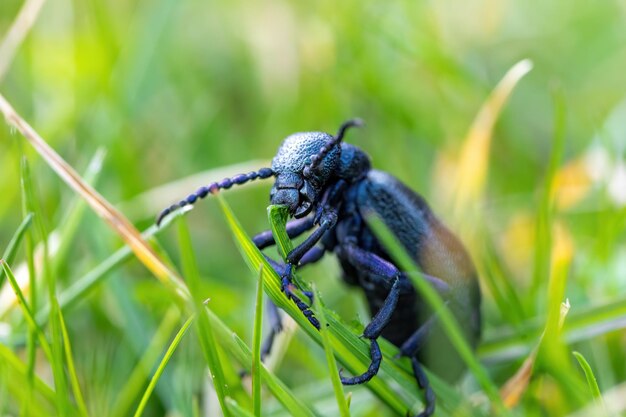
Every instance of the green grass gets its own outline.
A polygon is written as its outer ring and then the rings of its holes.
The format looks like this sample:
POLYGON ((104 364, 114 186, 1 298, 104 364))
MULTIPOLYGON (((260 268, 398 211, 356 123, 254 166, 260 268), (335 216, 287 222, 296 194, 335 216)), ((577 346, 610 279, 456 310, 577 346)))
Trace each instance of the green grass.
MULTIPOLYGON (((159 229, 152 224, 157 213, 198 186, 238 172, 237 163, 268 166, 282 139, 292 132, 310 130, 334 131, 343 120, 361 116, 367 127, 350 132, 347 140, 369 152, 375 167, 392 173, 426 198, 435 212, 466 243, 478 270, 482 293, 483 337, 476 353, 459 344, 470 369, 459 386, 449 386, 432 375, 439 416, 508 415, 516 416, 581 415, 593 411, 626 412, 616 399, 626 385, 625 298, 626 208, 623 183, 626 105, 624 1, 591 2, 411 2, 269 2, 135 1, 46 2, 33 26, 17 25, 18 36, 6 36, 26 0, 0 1, 0 94, 81 176, 85 184, 76 183, 41 147, 33 150, 13 116, 0 131, 0 407, 2 415, 183 415, 279 416, 308 415, 392 416, 422 409, 422 398, 405 359, 395 360, 396 348, 382 341, 384 359, 380 375, 363 387, 338 387, 336 368, 359 374, 368 365, 368 343, 358 337, 369 319, 362 293, 343 284, 332 253, 317 265, 297 271, 299 283, 320 293, 313 309, 330 327, 320 335, 281 294, 277 278, 248 238, 271 227, 281 244, 265 253, 279 260, 293 243, 284 237, 285 213, 266 209, 271 181, 255 183, 224 193, 223 200, 203 202, 183 218, 176 213, 159 229), (259 297, 277 302, 291 319, 291 337, 277 340, 277 354, 265 365, 259 364, 259 329, 267 320, 258 309, 259 297), (507 71, 526 58, 532 60, 532 71, 512 83, 500 83, 507 71), (504 411, 499 392, 509 380, 517 384, 519 398, 506 398, 504 411), (568 298, 571 306, 563 324, 560 306, 568 298), (131 219, 117 223, 115 206, 131 219), (103 196, 101 201, 83 185, 88 183, 103 196), (181 179, 184 183, 169 189, 160 186, 181 179), (131 226, 143 231, 145 246, 131 226)), ((386 240, 390 252, 410 271, 414 267, 386 240)))
POLYGON ((252 348, 253 354, 253 360, 251 376, 252 376, 252 391, 254 415, 258 417, 261 415, 261 389, 262 379, 260 371, 262 358, 261 359, 262 340, 263 308, 264 310, 263 299, 263 267, 260 267, 257 286, 257 295, 255 305, 255 315, 253 337, 253 344, 252 348))

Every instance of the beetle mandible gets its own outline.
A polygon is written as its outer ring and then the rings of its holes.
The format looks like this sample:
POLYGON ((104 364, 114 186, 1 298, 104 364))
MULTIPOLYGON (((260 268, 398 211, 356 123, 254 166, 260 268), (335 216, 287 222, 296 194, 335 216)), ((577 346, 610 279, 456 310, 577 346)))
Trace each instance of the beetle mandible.
MULTIPOLYGON (((294 133, 284 140, 272 162, 271 167, 225 179, 201 188, 178 203, 163 210, 157 219, 157 224, 174 209, 192 204, 208 195, 252 180, 276 177, 270 195, 271 204, 286 206, 294 219, 287 223, 287 233, 292 239, 314 228, 313 232, 287 255, 285 265, 269 260, 282 278, 281 289, 299 308, 313 326, 319 329, 319 323, 306 303, 295 294, 292 276, 294 268, 316 262, 327 252, 334 252, 341 266, 344 282, 364 290, 372 317, 362 334, 370 343, 371 364, 363 374, 351 377, 341 377, 342 384, 349 385, 365 383, 378 373, 382 356, 377 340, 381 335, 400 348, 400 355, 409 358, 418 386, 425 392, 425 408, 418 416, 427 417, 435 411, 435 397, 421 363, 448 381, 456 381, 464 369, 464 365, 442 328, 437 318, 422 301, 408 278, 394 263, 368 226, 365 217, 373 213, 381 218, 420 267, 423 277, 438 291, 457 320, 471 346, 476 347, 481 331, 480 292, 475 268, 464 247, 433 213, 424 199, 390 174, 372 169, 369 156, 357 147, 342 141, 347 129, 363 124, 358 118, 343 123, 335 136, 320 132, 294 133)), ((263 348, 264 355, 269 351, 274 336, 281 328, 279 315, 271 314, 272 330, 263 348)), ((261 250, 275 243, 271 231, 265 231, 254 237, 254 242, 261 250)), ((312 294, 304 292, 311 299, 312 294)))

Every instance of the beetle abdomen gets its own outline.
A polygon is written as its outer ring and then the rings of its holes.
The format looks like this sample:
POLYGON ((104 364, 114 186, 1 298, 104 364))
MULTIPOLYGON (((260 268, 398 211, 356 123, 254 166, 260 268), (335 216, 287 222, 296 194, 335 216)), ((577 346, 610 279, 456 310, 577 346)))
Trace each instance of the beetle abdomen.
MULTIPOLYGON (((421 245, 424 238, 428 233, 428 222, 427 218, 431 213, 423 198, 409 189, 393 176, 385 172, 370 169, 367 176, 360 184, 357 197, 357 203, 360 214, 364 217, 374 214, 380 217, 408 251, 413 255, 421 245)), ((414 260, 419 260, 414 256, 414 260)))

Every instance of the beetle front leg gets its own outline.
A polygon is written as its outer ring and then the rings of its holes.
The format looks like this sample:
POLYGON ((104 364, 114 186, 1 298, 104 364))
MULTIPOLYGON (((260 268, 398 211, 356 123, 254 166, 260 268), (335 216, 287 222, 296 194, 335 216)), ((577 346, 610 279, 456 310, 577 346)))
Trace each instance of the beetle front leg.
POLYGON ((417 358, 413 357, 411 359, 412 369, 418 385, 420 389, 424 390, 425 403, 425 407, 423 411, 415 417, 430 417, 434 413, 435 407, 435 401, 436 399, 435 394, 430 385, 428 378, 423 369, 417 358))
MULTIPOLYGON (((285 282, 285 277, 291 277, 291 265, 286 265, 278 263, 267 256, 265 257, 272 267, 282 277, 281 290, 286 294, 288 298, 292 299, 313 325, 319 329, 319 323, 313 316, 307 305, 298 298, 288 286, 291 282, 290 279, 285 282)), ((293 220, 287 223, 286 230, 289 238, 294 238, 311 229, 314 225, 314 217, 305 217, 305 218, 293 220)), ((260 250, 275 244, 274 236, 270 230, 266 230, 254 236, 253 241, 260 250)), ((313 244, 309 249, 310 253, 304 252, 299 259, 302 265, 308 263, 315 262, 323 256, 324 249, 314 247, 315 241, 313 244)), ((275 335, 279 333, 282 324, 279 321, 272 329, 270 335, 265 339, 263 349, 266 354, 270 351, 275 335)), ((305 292, 311 301, 312 303, 312 294, 305 292)))
MULTIPOLYGON (((323 197, 315 216, 305 222, 302 220, 296 220, 287 224, 287 232, 292 239, 292 232, 296 236, 309 229, 315 224, 319 224, 319 228, 314 231, 304 242, 290 251, 286 258, 285 273, 281 274, 281 288, 288 298, 292 300, 307 318, 311 324, 319 330, 320 327, 319 322, 314 316, 308 305, 305 304, 293 291, 294 285, 292 279, 293 268, 299 264, 305 264, 304 259, 321 239, 327 231, 336 225, 337 221, 337 216, 336 209, 341 200, 340 196, 347 186, 346 181, 340 180, 332 186, 323 197)), ((312 304, 313 298, 313 294, 308 291, 303 291, 312 304)), ((261 243, 260 235, 258 243, 261 243)))
POLYGON ((320 225, 312 234, 308 236, 306 240, 289 252, 286 258, 285 272, 281 276, 281 289, 289 299, 293 300, 294 302, 312 325, 319 330, 320 326, 319 322, 315 317, 309 306, 298 297, 293 290, 295 286, 292 280, 293 268, 298 265, 305 255, 314 248, 327 231, 333 227, 337 221, 337 215, 332 209, 324 212, 321 218, 320 225))
MULTIPOLYGON (((320 323, 314 315, 309 306, 305 303, 297 296, 293 290, 295 286, 292 281, 292 265, 287 263, 286 268, 286 272, 281 278, 281 290, 286 294, 287 298, 293 301, 302 313, 308 320, 316 329, 320 330, 320 323)), ((308 294, 304 294, 308 296, 308 294)))
MULTIPOLYGON (((270 300, 272 307, 271 311, 268 308, 271 326, 271 331, 267 338, 263 344, 263 350, 262 357, 267 355, 271 349, 274 337, 279 333, 282 328, 282 323, 276 307, 270 300)), ((325 249, 316 245, 308 251, 302 258, 298 266, 302 267, 320 260, 325 253, 325 249)), ((287 265, 277 262, 265 254, 265 258, 272 267, 281 277, 287 274, 287 265)), ((313 302, 313 294, 307 291, 302 292, 309 298, 310 302, 313 302)))
MULTIPOLYGON (((269 326, 269 332, 263 341, 261 349, 261 360, 263 361, 270 354, 276 336, 282 331, 283 325, 281 316, 277 306, 272 301, 268 299, 266 306, 266 310, 269 326)), ((300 261, 299 267, 302 267, 316 262, 322 258, 325 252, 324 248, 317 246, 315 246, 304 255, 300 261)), ((285 274, 286 265, 275 261, 266 255, 265 257, 275 271, 280 275, 285 274)), ((312 294, 308 295, 305 291, 305 295, 307 295, 312 303, 312 294)))
MULTIPOLYGON (((289 238, 292 239, 313 228, 314 224, 314 217, 305 217, 305 218, 289 221, 286 226, 286 230, 289 238)), ((257 247, 261 250, 276 244, 271 230, 266 230, 254 236, 252 240, 257 247)))

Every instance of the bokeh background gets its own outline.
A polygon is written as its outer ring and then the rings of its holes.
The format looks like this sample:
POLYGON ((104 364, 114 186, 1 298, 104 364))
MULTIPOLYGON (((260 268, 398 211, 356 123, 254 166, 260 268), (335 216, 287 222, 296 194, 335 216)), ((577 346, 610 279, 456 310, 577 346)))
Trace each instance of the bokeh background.
MULTIPOLYGON (((584 375, 570 352, 578 349, 590 363, 602 392, 620 392, 626 379, 626 309, 626 1, 573 1, 550 2, 505 0, 361 2, 113 0, 47 0, 14 58, 0 55, 8 69, 0 81, 0 91, 15 108, 76 170, 83 172, 95 154, 105 155, 94 186, 143 230, 164 206, 193 190, 198 183, 268 165, 282 139, 292 132, 315 130, 334 132, 342 121, 358 115, 368 126, 349 132, 348 140, 369 152, 376 168, 391 172, 430 201, 436 213, 465 240, 480 270, 483 293, 484 345, 478 353, 498 387, 504 385, 535 346, 549 310, 548 279, 560 270, 571 307, 564 332, 572 372, 584 382, 584 375), (532 70, 503 98, 502 109, 487 100, 509 69, 524 59, 532 60, 532 70), (456 199, 461 187, 476 187, 466 200, 456 199), (481 126, 479 116, 491 113, 498 122, 481 126), (177 187, 159 187, 183 179, 177 187), (484 135, 477 141, 472 126, 484 135)), ((135 258, 116 270, 65 313, 79 377, 92 415, 109 415, 115 408, 120 391, 172 304, 170 295, 135 258)), ((215 201, 202 202, 187 216, 206 292, 216 313, 249 343, 251 337, 255 286, 215 201)), ((49 233, 60 226, 76 197, 13 128, 0 126, 0 251, 4 249, 21 221, 20 162, 22 152, 28 156, 44 223, 49 233)), ((192 334, 183 343, 147 408, 146 415, 192 415, 205 390, 202 355, 192 334)), ((63 242, 63 261, 56 266, 59 294, 122 246, 121 240, 93 213, 88 210, 70 239, 63 242)), ((516 411, 520 415, 566 415, 591 402, 591 395, 574 399, 558 373, 540 361, 516 411)), ((322 350, 297 332, 276 373, 303 394, 322 380, 333 403, 322 350)), ((336 261, 327 256, 320 265, 301 272, 304 279, 316 282, 326 303, 348 321, 368 319, 361 294, 339 282, 336 261)), ((231 191, 224 195, 249 234, 266 229, 269 181, 231 191)), ((18 310, 3 296, 1 341, 23 357, 18 340, 26 328, 18 310)), ((0 1, 0 36, 5 36, 24 2, 17 0, 0 1)), ((20 409, 0 376, 0 410, 13 416, 20 409)), ((175 230, 165 230, 158 239, 175 264, 179 260, 175 230)), ((361 388, 364 398, 358 416, 391 413, 361 388)), ((470 393, 479 390, 470 376, 461 388, 470 393)), ((25 257, 21 250, 15 262, 15 270, 25 257)))

